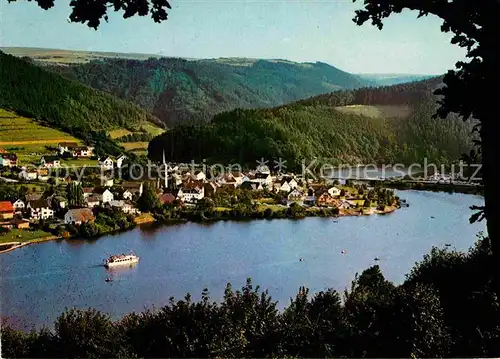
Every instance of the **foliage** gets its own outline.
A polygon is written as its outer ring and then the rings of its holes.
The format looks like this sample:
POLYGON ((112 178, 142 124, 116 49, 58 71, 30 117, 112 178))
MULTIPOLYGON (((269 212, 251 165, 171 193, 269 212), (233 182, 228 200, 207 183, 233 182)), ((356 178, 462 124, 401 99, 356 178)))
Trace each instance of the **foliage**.
POLYGON ((173 161, 200 161, 204 159, 218 163, 223 162, 254 166, 255 160, 261 157, 270 160, 285 159, 287 169, 301 169, 303 160, 308 164, 315 159, 318 166, 325 162, 329 164, 388 163, 421 163, 426 157, 429 163, 447 163, 458 160, 462 152, 467 151, 471 146, 472 137, 470 127, 452 116, 445 120, 431 119, 436 107, 431 93, 440 79, 417 83, 378 88, 372 88, 331 93, 273 109, 247 110, 240 109, 215 116, 211 123, 195 122, 185 122, 151 141, 148 149, 151 159, 160 160, 163 149, 173 161), (338 110, 349 104, 384 106, 386 116, 375 118, 358 115, 338 110), (410 107, 403 118, 387 109, 401 106, 410 107))
MULTIPOLYGON (((449 1, 426 0, 417 2, 412 0, 364 0, 364 8, 356 11, 355 21, 359 26, 370 20, 374 26, 383 29, 383 20, 394 14, 407 10, 418 11, 419 17, 431 14, 437 16, 443 21, 441 31, 454 33, 450 42, 465 49, 467 61, 456 62, 456 70, 450 70, 443 78, 444 86, 436 89, 435 94, 439 96, 439 106, 434 117, 446 118, 450 113, 457 113, 464 121, 473 120, 473 131, 478 132, 480 139, 475 142, 482 166, 482 174, 484 186, 485 204, 473 220, 481 218, 483 212, 486 219, 488 232, 494 254, 500 259, 500 209, 498 205, 500 198, 500 190, 496 180, 498 157, 500 150, 498 138, 500 133, 496 113, 496 104, 486 93, 499 82, 500 72, 498 68, 499 56, 499 43, 496 39, 498 34, 498 19, 500 15, 500 3, 494 0, 478 1, 459 0, 449 1)), ((496 292, 500 297, 500 276, 496 276, 496 292)))
POLYGON ((24 201, 24 197, 29 191, 29 189, 25 186, 16 187, 11 185, 6 184, 2 181, 0 184, 0 201, 9 201, 14 202, 19 199, 23 199, 24 201))
MULTIPOLYGON (((171 9, 170 3, 166 0, 136 0, 132 3, 122 0, 107 0, 95 5, 82 0, 72 0, 69 5, 73 9, 69 17, 69 21, 87 24, 91 28, 97 30, 102 20, 108 21, 108 9, 112 8, 116 12, 120 11, 123 12, 123 18, 129 18, 133 16, 141 16, 150 15, 153 20, 158 23, 167 19, 168 14, 166 9, 171 9)), ((55 4, 55 0, 36 0, 38 6, 45 10, 52 8, 55 4)))
POLYGON ((66 190, 66 194, 68 201, 68 205, 71 207, 83 207, 85 202, 82 185, 74 183, 69 183, 66 190))
POLYGON ((143 212, 149 212, 156 208, 159 204, 159 200, 154 187, 149 183, 145 182, 143 186, 143 191, 137 202, 138 208, 143 212))
POLYGON ((114 323, 107 316, 94 310, 67 309, 57 320, 53 332, 46 329, 36 332, 26 333, 15 330, 5 322, 1 329, 3 354, 9 357, 262 357, 455 357, 495 357, 499 356, 500 304, 491 288, 493 258, 486 242, 481 241, 467 253, 435 249, 413 268, 405 282, 397 286, 385 279, 378 265, 368 268, 355 278, 350 289, 341 294, 331 288, 310 296, 308 288, 302 288, 283 311, 277 311, 277 305, 266 291, 262 291, 249 280, 240 290, 234 291, 231 285, 227 286, 222 300, 218 303, 211 301, 208 289, 204 290, 199 301, 193 301, 189 294, 177 301, 171 298, 167 305, 157 310, 129 314, 114 323))
POLYGON ((82 84, 45 70, 16 57, 0 52, 0 108, 13 110, 22 116, 32 118, 39 123, 50 127, 59 129, 85 141, 90 144, 94 144, 98 153, 106 151, 110 154, 116 154, 116 151, 110 150, 105 146, 113 146, 113 141, 110 137, 105 135, 105 131, 116 127, 132 129, 140 124, 148 122, 158 122, 153 116, 133 105, 110 95, 90 88, 82 84))
POLYGON ((192 119, 209 120, 216 114, 238 108, 250 108, 271 107, 343 88, 349 89, 369 84, 369 82, 324 63, 311 63, 303 64, 286 61, 275 61, 244 59, 240 61, 232 59, 202 60, 192 61, 174 58, 151 58, 145 61, 122 59, 109 59, 83 64, 73 64, 67 67, 55 66, 51 69, 99 90, 105 91, 124 99, 130 100, 148 110, 168 125, 192 119))

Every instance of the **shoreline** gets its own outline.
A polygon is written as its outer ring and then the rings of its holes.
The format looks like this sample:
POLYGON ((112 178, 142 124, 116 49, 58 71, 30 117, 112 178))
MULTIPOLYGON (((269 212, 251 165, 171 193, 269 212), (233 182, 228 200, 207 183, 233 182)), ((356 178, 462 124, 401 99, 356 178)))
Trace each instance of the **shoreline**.
POLYGON ((6 249, 2 250, 0 250, 0 254, 3 254, 28 245, 41 243, 60 239, 62 240, 64 238, 61 236, 48 236, 24 242, 10 242, 0 244, 2 245, 8 245, 12 243, 13 243, 13 245, 10 247, 6 249))
POLYGON ((1 245, 8 245, 12 243, 12 246, 6 249, 0 251, 0 255, 30 245, 56 240, 89 239, 98 239, 104 236, 121 232, 125 232, 144 225, 154 224, 163 225, 185 224, 189 222, 196 223, 212 223, 220 221, 246 221, 264 219, 262 220, 285 219, 302 219, 310 217, 332 218, 349 217, 356 217, 374 215, 386 215, 394 212, 399 208, 395 206, 386 207, 383 211, 371 208, 368 212, 364 211, 360 214, 359 209, 355 212, 340 210, 338 215, 331 216, 323 216, 307 215, 295 217, 270 217, 270 218, 250 216, 244 216, 235 218, 231 217, 220 217, 204 218, 197 220, 185 218, 179 218, 164 220, 157 220, 152 215, 148 215, 146 219, 142 214, 136 222, 135 220, 136 225, 134 227, 124 230, 115 230, 103 233, 96 237, 88 238, 75 236, 69 238, 65 238, 61 236, 49 236, 25 242, 8 242, 1 245))

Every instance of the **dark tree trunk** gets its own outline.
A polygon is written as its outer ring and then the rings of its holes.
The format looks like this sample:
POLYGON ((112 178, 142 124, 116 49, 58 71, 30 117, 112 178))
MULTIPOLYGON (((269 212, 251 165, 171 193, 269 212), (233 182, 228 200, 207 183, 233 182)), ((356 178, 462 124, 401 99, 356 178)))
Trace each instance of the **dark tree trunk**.
POLYGON ((487 119, 483 119, 481 130, 482 152, 482 175, 484 187, 485 207, 485 214, 487 222, 487 229, 493 255, 492 261, 490 269, 494 278, 494 285, 497 298, 500 298, 500 181, 498 180, 500 159, 500 135, 499 126, 494 114, 490 114, 487 119))

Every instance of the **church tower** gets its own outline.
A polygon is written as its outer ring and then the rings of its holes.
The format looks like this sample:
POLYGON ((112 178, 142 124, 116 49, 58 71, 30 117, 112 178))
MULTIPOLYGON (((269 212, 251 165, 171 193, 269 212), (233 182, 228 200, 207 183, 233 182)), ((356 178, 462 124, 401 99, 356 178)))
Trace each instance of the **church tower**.
POLYGON ((168 188, 168 170, 165 156, 165 152, 163 149, 163 156, 164 174, 164 185, 165 189, 168 188))

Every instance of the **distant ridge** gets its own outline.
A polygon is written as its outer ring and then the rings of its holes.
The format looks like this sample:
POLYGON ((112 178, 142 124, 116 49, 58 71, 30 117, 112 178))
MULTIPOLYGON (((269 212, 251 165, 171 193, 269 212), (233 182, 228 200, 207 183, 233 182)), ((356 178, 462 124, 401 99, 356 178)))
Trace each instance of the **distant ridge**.
POLYGON ((318 166, 323 162, 331 165, 369 163, 375 164, 416 163, 422 164, 425 157, 430 163, 443 164, 458 160, 462 154, 468 152, 472 145, 471 123, 465 123, 455 115, 442 119, 432 119, 436 109, 436 99, 432 91, 441 84, 441 77, 428 80, 377 88, 367 88, 329 93, 270 109, 239 109, 217 115, 210 123, 202 124, 186 122, 177 126, 167 133, 153 139, 149 146, 149 154, 152 159, 158 159, 164 149, 175 161, 205 160, 209 163, 236 163, 254 166, 256 159, 263 158, 270 161, 281 159, 285 160, 289 169, 301 170, 304 159, 308 163, 316 158, 318 166))

